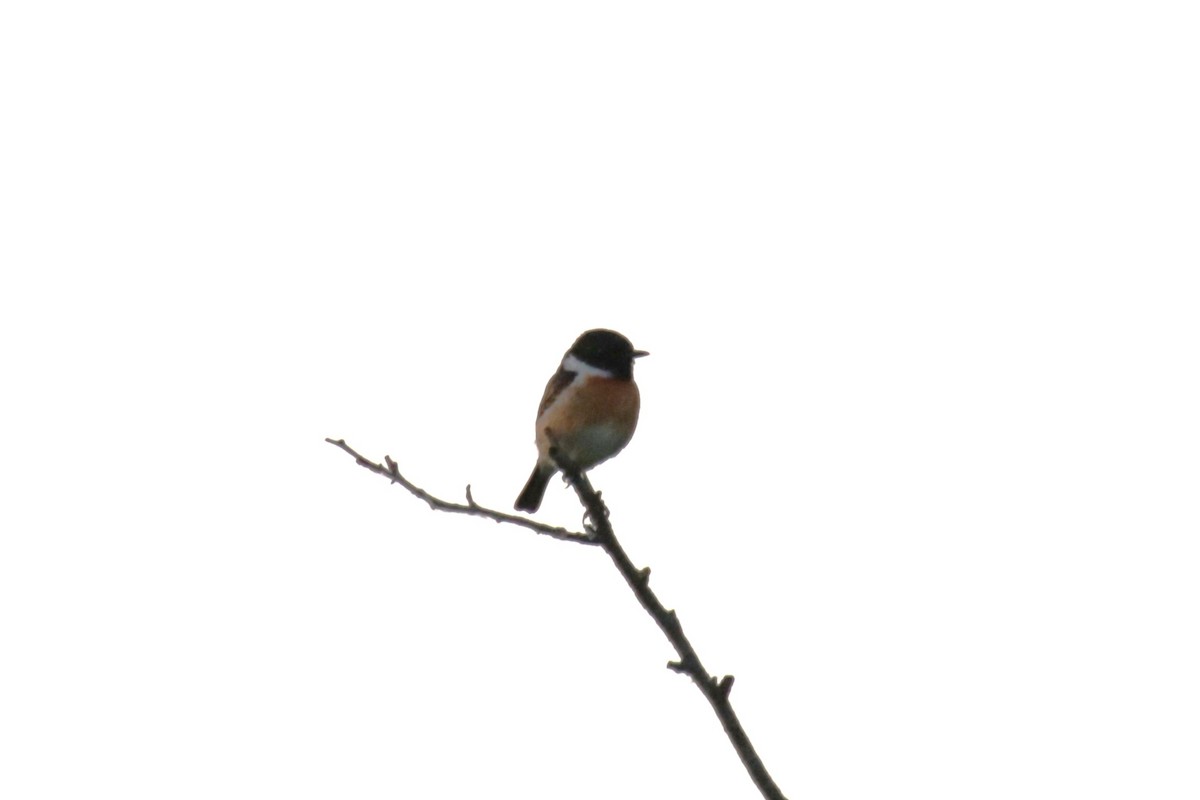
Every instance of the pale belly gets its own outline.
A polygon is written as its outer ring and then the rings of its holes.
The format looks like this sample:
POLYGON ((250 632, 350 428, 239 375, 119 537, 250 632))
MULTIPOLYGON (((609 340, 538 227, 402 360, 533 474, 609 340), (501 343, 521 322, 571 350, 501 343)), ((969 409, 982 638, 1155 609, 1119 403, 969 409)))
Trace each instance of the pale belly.
POLYGON ((587 469, 613 456, 626 446, 632 437, 632 431, 621 432, 616 426, 596 425, 584 428, 561 443, 568 456, 582 468, 587 469))

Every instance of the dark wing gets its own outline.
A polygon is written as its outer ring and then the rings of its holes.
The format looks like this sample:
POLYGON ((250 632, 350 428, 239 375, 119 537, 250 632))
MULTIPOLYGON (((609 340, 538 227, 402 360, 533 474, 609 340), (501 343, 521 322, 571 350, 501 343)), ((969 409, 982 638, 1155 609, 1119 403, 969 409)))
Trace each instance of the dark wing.
POLYGON ((572 383, 576 377, 577 373, 565 370, 560 368, 552 377, 547 384, 545 391, 538 410, 538 418, 548 408, 564 389, 572 383))

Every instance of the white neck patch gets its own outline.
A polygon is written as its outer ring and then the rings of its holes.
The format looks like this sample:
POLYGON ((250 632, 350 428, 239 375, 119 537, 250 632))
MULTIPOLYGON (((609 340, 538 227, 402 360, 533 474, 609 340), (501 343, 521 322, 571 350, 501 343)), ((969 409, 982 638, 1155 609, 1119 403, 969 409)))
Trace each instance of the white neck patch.
POLYGON ((581 360, 569 352, 564 358, 561 365, 562 369, 571 372, 583 375, 589 375, 608 378, 614 377, 613 372, 596 367, 581 360))

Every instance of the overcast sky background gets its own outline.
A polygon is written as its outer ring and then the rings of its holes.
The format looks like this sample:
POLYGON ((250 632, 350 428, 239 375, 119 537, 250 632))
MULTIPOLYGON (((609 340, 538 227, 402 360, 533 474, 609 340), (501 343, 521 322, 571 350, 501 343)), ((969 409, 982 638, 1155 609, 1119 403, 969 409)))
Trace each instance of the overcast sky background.
MULTIPOLYGON (((1195 8, 1182 3, 285 3, 248 0, 199 4, 12 2, 0 10, 0 309, 6 422, 0 454, 0 796, 15 798, 757 797, 702 695, 664 665, 673 653, 602 553, 483 521, 437 514, 322 441, 340 437, 376 460, 390 453, 413 481, 442 496, 509 508, 533 464, 533 417, 544 384, 571 340, 588 327, 615 327, 652 354, 637 365, 644 414, 631 447, 594 472, 619 536, 714 673, 736 675, 732 703, 782 790, 795 798, 1195 798, 1200 790, 1198 243, 1200 96, 1195 8)), ((556 481, 538 518, 576 528, 581 511, 556 481)))

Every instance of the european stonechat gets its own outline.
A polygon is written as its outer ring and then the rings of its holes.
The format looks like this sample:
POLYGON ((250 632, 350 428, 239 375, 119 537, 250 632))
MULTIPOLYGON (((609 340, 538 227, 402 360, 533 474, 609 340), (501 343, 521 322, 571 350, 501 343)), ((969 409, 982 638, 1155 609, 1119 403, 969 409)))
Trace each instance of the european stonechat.
POLYGON ((532 513, 538 510, 549 482, 558 469, 548 453, 553 445, 582 470, 586 470, 614 456, 628 444, 636 428, 640 404, 639 392, 632 375, 634 360, 649 353, 635 349, 626 337, 611 330, 597 329, 584 332, 565 354, 558 370, 547 384, 537 415, 535 430, 538 460, 528 481, 515 503, 515 509, 532 513))

